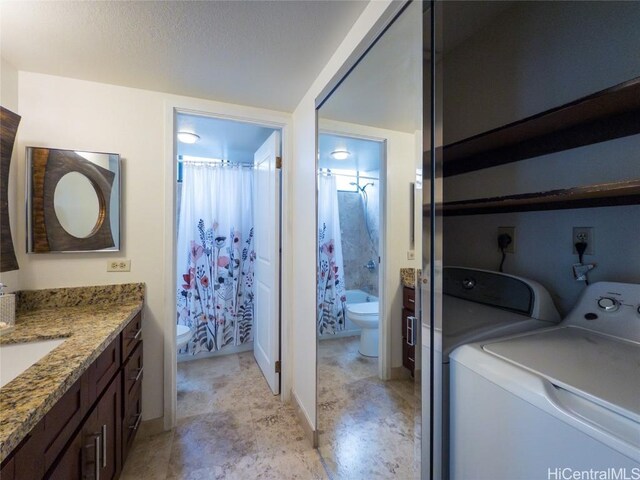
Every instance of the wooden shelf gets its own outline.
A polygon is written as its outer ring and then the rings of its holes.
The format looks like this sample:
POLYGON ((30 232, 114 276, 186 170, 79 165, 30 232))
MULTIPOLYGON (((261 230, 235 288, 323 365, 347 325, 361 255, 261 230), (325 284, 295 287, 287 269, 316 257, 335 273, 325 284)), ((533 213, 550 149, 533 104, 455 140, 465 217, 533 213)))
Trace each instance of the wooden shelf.
POLYGON ((443 176, 450 176, 539 156, 640 133, 640 77, 558 107, 490 131, 445 146, 436 153, 443 155, 443 176))
MULTIPOLYGON (((450 202, 443 203, 437 207, 438 213, 447 216, 454 216, 552 210, 597 207, 629 205, 640 204, 640 179, 636 180, 601 184, 542 192, 450 202)), ((428 206, 423 213, 428 214, 428 206)))

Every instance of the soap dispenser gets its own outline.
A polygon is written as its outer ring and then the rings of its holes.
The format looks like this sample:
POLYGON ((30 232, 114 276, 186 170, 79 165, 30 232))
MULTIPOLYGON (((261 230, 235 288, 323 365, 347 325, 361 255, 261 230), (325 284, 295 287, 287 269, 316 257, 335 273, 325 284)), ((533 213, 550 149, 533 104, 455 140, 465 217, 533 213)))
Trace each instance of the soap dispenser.
POLYGON ((1 283, 0 284, 0 332, 5 332, 13 328, 15 324, 15 294, 5 294, 3 289, 7 286, 1 283))

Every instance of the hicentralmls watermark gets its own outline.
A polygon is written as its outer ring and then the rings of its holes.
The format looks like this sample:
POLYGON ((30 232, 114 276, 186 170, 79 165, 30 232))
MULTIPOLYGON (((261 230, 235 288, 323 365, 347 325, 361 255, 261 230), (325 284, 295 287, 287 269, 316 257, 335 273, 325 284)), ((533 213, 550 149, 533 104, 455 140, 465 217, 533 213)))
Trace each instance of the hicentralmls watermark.
POLYGON ((596 469, 581 470, 568 467, 557 467, 555 468, 548 468, 547 477, 548 480, 640 480, 640 467, 628 468, 617 468, 613 467, 600 470, 596 469))

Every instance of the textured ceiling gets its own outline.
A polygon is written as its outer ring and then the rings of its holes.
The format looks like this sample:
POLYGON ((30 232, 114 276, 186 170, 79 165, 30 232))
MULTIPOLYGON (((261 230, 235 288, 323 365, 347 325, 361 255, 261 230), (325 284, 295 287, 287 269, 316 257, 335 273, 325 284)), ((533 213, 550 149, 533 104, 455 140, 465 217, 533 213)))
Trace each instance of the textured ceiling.
POLYGON ((287 111, 292 111, 349 30, 366 5, 367 1, 263 1, 1 1, 0 6, 0 52, 3 58, 18 69, 139 88, 287 111))

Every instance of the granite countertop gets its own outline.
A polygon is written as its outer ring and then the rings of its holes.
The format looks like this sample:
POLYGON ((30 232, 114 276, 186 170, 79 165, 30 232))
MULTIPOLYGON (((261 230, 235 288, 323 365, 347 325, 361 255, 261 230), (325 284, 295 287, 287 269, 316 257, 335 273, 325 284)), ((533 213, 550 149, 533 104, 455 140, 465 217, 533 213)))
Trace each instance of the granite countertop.
POLYGON ((117 336, 131 319, 143 308, 144 284, 130 284, 125 286, 116 286, 112 291, 105 287, 93 287, 22 292, 22 305, 17 308, 15 329, 0 336, 0 344, 19 343, 64 338, 64 342, 28 369, 0 389, 0 461, 4 460, 51 408, 81 376, 89 366, 117 336))
POLYGON ((409 288, 415 288, 416 282, 416 274, 417 272, 415 268, 400 268, 401 281, 402 285, 409 288))

